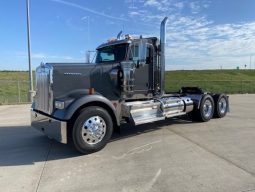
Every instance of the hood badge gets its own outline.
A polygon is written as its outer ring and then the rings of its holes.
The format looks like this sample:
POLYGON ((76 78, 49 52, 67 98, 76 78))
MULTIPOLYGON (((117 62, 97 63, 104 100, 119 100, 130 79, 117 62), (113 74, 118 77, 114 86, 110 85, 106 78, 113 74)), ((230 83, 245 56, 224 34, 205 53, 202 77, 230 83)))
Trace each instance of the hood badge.
POLYGON ((64 75, 72 75, 81 76, 83 74, 81 73, 64 73, 64 75))

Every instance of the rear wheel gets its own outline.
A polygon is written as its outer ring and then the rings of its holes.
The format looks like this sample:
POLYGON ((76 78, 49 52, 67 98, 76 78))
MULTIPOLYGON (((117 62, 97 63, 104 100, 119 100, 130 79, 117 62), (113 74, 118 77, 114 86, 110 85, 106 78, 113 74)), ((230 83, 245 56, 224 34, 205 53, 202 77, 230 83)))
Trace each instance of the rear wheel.
POLYGON ((218 95, 216 95, 214 99, 215 99, 215 106, 214 117, 217 118, 222 118, 226 115, 228 108, 228 100, 226 95, 222 94, 218 95))
POLYGON ((205 122, 209 121, 213 116, 214 112, 214 102, 213 98, 209 95, 204 95, 200 103, 199 109, 196 109, 192 112, 190 114, 191 119, 196 121, 205 122))
POLYGON ((83 110, 75 121, 72 133, 73 142, 76 149, 80 152, 84 154, 86 154, 98 151, 105 147, 105 146, 111 137, 113 130, 113 123, 111 117, 108 112, 104 109, 100 107, 91 106, 93 107, 88 107, 83 110))

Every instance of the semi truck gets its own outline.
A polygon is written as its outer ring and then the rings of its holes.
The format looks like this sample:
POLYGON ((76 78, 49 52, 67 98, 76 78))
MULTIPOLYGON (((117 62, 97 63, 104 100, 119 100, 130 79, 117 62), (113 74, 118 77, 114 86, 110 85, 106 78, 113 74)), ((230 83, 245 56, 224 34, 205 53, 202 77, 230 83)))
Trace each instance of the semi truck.
POLYGON ((36 92, 31 109, 31 126, 42 132, 50 138, 65 144, 72 143, 80 153, 86 154, 98 151, 105 147, 107 143, 111 138, 113 131, 117 131, 123 123, 128 123, 134 126, 153 122, 166 120, 167 118, 178 117, 187 115, 194 121, 206 122, 213 118, 223 118, 229 110, 229 100, 227 95, 218 93, 205 92, 201 89, 197 87, 181 87, 179 92, 169 93, 165 92, 165 66, 166 26, 168 18, 166 16, 160 25, 160 38, 154 37, 145 37, 141 36, 135 38, 129 35, 121 36, 120 33, 116 39, 111 39, 107 42, 100 45, 97 49, 96 58, 94 63, 51 63, 41 64, 36 70, 36 92))

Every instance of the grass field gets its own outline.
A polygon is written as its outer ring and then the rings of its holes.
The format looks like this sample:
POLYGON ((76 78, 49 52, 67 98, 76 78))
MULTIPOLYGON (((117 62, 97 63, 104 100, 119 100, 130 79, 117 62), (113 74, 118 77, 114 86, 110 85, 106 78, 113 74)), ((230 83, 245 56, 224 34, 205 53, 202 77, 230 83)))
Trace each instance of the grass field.
POLYGON ((28 81, 28 72, 22 72, 4 71, 0 71, 0 104, 4 104, 21 103, 26 103, 28 100, 28 88, 29 90, 28 81))
MULTIPOLYGON (((215 92, 234 93, 255 93, 255 70, 205 70, 201 71, 170 71, 166 72, 166 91, 175 91, 179 90, 183 86, 197 86, 202 88, 207 91, 215 92)), ((27 97, 28 85, 28 72, 16 72, 0 71, 0 104, 4 104, 19 103, 27 102, 28 96, 27 97)))
POLYGON ((166 90, 169 91, 177 90, 183 86, 197 86, 202 88, 206 91, 210 92, 221 92, 234 94, 235 93, 255 93, 255 70, 205 70, 201 71, 172 71, 166 73, 166 90))

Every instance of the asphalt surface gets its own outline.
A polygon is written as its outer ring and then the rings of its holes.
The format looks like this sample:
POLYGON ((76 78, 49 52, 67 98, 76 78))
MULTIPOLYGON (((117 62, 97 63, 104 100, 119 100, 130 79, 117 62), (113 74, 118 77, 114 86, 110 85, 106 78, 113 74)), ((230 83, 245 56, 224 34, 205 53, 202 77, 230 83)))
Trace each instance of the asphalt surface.
POLYGON ((255 191, 255 95, 235 95, 230 97, 231 111, 224 119, 214 119, 207 123, 193 123, 186 119, 174 119, 136 127, 132 126, 123 126, 120 135, 115 134, 111 142, 100 152, 84 156, 77 153, 71 146, 63 145, 49 139, 30 127, 29 105, 0 106, 0 191, 35 192, 81 191, 127 192, 169 191, 175 192, 246 192, 255 191))

